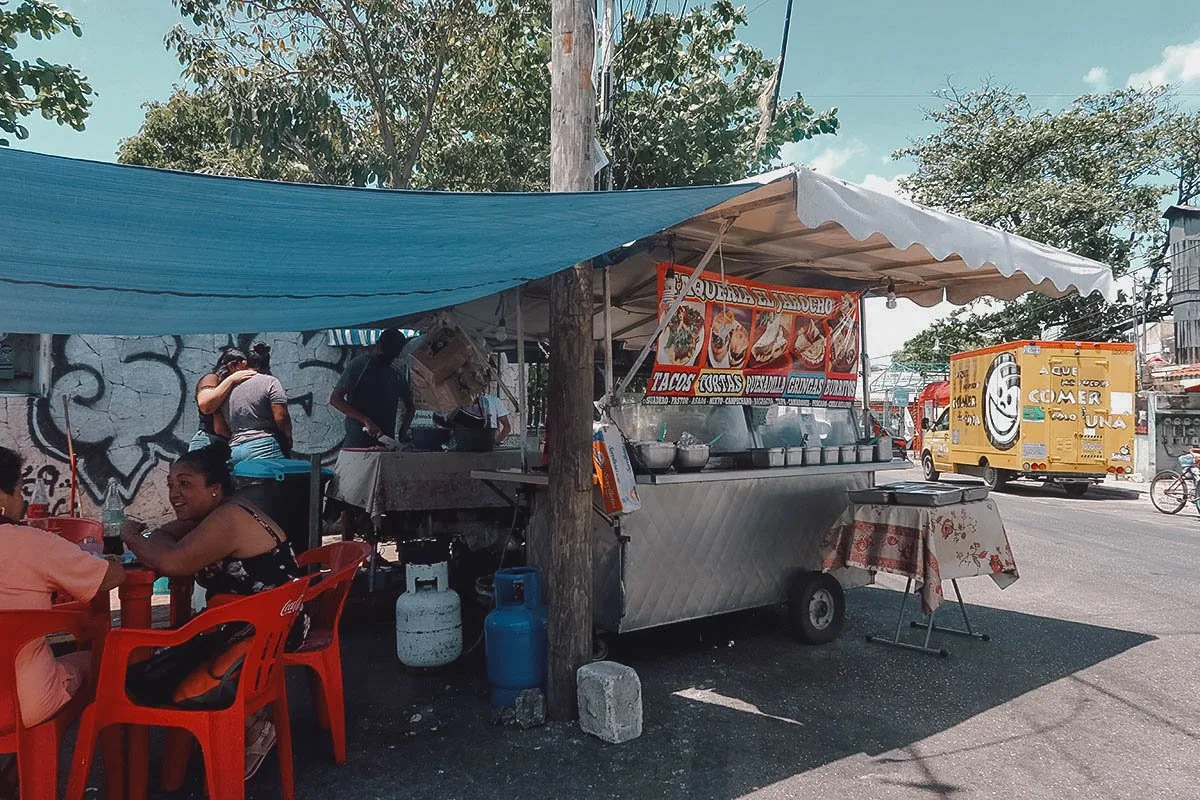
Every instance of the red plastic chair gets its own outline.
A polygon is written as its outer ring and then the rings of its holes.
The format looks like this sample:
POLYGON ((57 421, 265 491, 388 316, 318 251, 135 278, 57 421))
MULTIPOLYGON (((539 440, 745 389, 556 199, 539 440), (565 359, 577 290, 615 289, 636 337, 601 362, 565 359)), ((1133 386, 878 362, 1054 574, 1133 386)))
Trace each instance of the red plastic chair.
POLYGON ((299 650, 283 654, 285 667, 308 667, 314 707, 320 729, 330 731, 335 763, 342 766, 346 760, 346 738, 344 688, 341 662, 339 625, 342 612, 356 572, 371 552, 371 546, 361 540, 336 543, 307 551, 296 559, 301 566, 329 568, 315 577, 305 596, 305 602, 312 619, 312 625, 304 644, 299 650))
POLYGON ((286 638, 299 610, 310 579, 306 578, 207 611, 177 630, 114 630, 107 639, 96 693, 97 699, 82 715, 66 797, 71 800, 83 798, 99 731, 114 725, 157 726, 187 730, 199 741, 205 760, 207 787, 210 800, 245 800, 245 724, 248 717, 269 704, 277 731, 283 799, 294 800, 294 788, 290 724, 281 656, 286 638), (178 645, 200 633, 226 623, 249 623, 255 627, 241 672, 235 700, 228 709, 199 711, 142 706, 135 703, 125 693, 126 674, 132 658, 141 650, 178 645))
MULTIPOLYGON (((52 718, 32 727, 25 727, 18 712, 15 663, 19 652, 29 643, 56 633, 70 633, 82 647, 90 643, 93 647, 93 670, 96 666, 107 627, 83 605, 77 610, 17 610, 0 611, 0 754, 16 754, 21 800, 57 800, 58 754, 63 733, 75 721, 94 695, 94 675, 52 718)), ((119 751, 111 751, 105 744, 106 767, 119 770, 119 751)))
POLYGON ((31 518, 23 520, 24 524, 46 530, 52 531, 68 541, 98 552, 102 552, 104 527, 99 521, 78 517, 54 516, 55 517, 31 518))

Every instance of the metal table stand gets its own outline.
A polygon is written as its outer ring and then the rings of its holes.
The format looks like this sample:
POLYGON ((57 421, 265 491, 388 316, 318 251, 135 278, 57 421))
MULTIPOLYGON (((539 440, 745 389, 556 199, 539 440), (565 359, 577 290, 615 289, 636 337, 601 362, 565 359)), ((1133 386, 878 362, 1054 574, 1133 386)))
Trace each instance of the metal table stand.
POLYGON ((973 630, 956 578, 951 581, 966 630, 939 626, 935 624, 936 609, 928 615, 925 622, 910 621, 910 628, 925 628, 924 644, 920 645, 899 641, 908 597, 912 591, 913 578, 909 577, 903 592, 894 636, 890 638, 872 635, 866 636, 867 642, 883 644, 945 658, 949 656, 949 651, 944 648, 934 648, 929 645, 933 631, 968 637, 990 642, 990 636, 973 630))

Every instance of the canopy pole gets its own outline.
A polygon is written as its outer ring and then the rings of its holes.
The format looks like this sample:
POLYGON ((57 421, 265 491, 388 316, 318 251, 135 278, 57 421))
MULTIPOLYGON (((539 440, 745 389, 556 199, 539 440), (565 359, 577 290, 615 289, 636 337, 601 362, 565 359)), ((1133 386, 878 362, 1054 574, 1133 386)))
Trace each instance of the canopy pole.
POLYGON ((519 445, 521 453, 521 469, 523 473, 528 472, 528 458, 526 448, 527 429, 529 420, 528 409, 528 380, 525 353, 525 338, 521 292, 519 284, 515 289, 516 303, 516 327, 518 374, 518 394, 520 398, 519 423, 519 445))
POLYGON ((605 369, 604 384, 606 404, 608 399, 613 397, 613 376, 614 370, 613 337, 611 311, 612 303, 610 273, 606 267, 602 272, 602 277, 604 300, 604 325, 605 369))
POLYGON ((866 306, 865 301, 866 293, 859 294, 859 325, 860 347, 861 351, 860 362, 862 373, 863 407, 863 413, 862 422, 865 436, 868 440, 872 436, 869 386, 870 368, 866 340, 867 331, 866 324, 866 306))
POLYGON ((607 395, 603 404, 606 408, 610 406, 615 396, 623 394, 642 365, 651 350, 656 346, 659 336, 677 313, 684 300, 697 284, 703 272, 720 245, 724 235, 737 217, 730 217, 724 219, 714 239, 683 287, 670 305, 666 314, 660 317, 655 330, 643 346, 632 367, 619 384, 614 392, 607 395))

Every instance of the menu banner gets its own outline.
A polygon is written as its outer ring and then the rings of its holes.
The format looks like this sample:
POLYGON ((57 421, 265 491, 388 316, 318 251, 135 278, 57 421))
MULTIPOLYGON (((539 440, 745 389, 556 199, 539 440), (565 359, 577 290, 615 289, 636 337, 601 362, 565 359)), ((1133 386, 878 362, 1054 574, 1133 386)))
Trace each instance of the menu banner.
MULTIPOLYGON (((701 277, 657 339, 655 361, 646 394, 646 403, 850 406, 857 394, 860 345, 859 306, 856 293, 783 287, 758 282, 706 274, 701 277)), ((659 319, 663 319, 694 270, 661 262, 657 267, 659 319)))

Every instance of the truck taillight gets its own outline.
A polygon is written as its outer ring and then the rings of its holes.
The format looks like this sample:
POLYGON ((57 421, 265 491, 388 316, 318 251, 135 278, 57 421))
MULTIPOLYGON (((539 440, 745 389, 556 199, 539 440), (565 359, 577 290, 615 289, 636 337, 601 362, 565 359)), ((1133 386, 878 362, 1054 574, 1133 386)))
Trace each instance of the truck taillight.
POLYGON ((1031 469, 1031 464, 1028 462, 1024 462, 1021 468, 1025 471, 1030 471, 1031 469))
POLYGON ((1115 474, 1117 472, 1117 468, 1112 466, 1107 467, 1107 472, 1111 474, 1115 474))
POLYGON ((1125 474, 1125 470, 1123 466, 1119 466, 1117 467, 1116 468, 1116 474, 1121 475, 1125 474))

